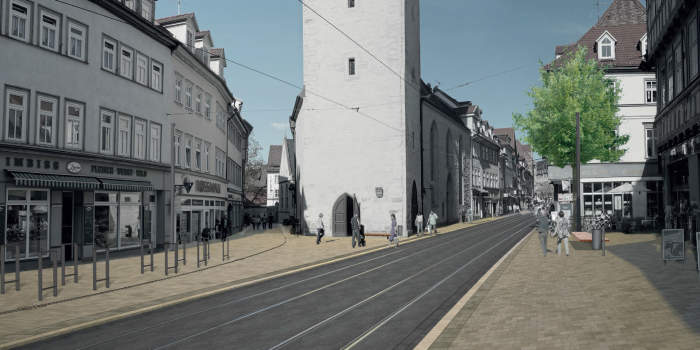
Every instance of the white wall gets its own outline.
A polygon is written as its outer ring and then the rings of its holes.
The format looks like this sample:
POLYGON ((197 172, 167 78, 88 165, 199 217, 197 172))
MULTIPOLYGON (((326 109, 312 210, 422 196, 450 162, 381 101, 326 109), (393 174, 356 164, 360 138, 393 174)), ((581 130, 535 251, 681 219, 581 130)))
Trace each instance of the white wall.
POLYGON ((653 123, 656 112, 656 104, 646 104, 645 97, 645 81, 650 80, 655 80, 655 74, 639 73, 626 73, 624 74, 609 74, 608 77, 616 79, 619 82, 622 92, 620 103, 620 110, 617 115, 623 119, 618 131, 622 135, 629 135, 630 139, 624 147, 626 151, 625 155, 621 158, 620 162, 645 162, 647 158, 644 123, 653 123))
MULTIPOLYGON (((334 203, 344 193, 356 196, 361 206, 363 223, 368 232, 385 231, 389 224, 389 214, 395 211, 399 224, 407 222, 407 189, 410 182, 407 162, 411 164, 410 176, 414 178, 420 169, 415 164, 421 153, 407 153, 408 129, 418 130, 418 92, 408 98, 409 87, 400 79, 308 10, 303 9, 304 83, 307 89, 304 107, 297 120, 297 156, 300 185, 301 206, 305 209, 305 218, 309 223, 321 213, 330 220, 334 203), (343 110, 337 105, 317 97, 307 91, 317 92, 347 106, 360 107, 361 114, 351 110, 343 110), (348 76, 348 60, 351 56, 356 59, 356 76, 348 76), (375 194, 375 187, 384 188, 384 197, 380 199, 375 194), (314 112, 308 109, 322 109, 314 112)), ((357 1, 355 9, 327 1, 315 0, 308 4, 325 15, 352 37, 359 41, 384 62, 417 86, 420 78, 418 45, 419 39, 417 0, 357 1), (409 9, 415 8, 415 20, 405 22, 406 2, 409 9)))

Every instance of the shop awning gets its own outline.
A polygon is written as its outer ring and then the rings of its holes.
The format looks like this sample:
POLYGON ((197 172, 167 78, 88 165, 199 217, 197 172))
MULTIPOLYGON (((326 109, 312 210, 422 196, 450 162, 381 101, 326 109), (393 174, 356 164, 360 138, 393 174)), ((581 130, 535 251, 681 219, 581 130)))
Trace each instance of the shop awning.
POLYGON ((110 191, 138 192, 153 191, 153 187, 151 183, 146 181, 131 181, 125 180, 103 179, 99 179, 102 183, 102 189, 110 191))
POLYGON ((19 186, 57 189, 78 190, 96 190, 100 188, 100 181, 92 177, 86 177, 44 174, 39 174, 22 172, 10 171, 10 173, 14 179, 15 185, 19 186))
POLYGON ((486 196, 490 193, 488 191, 473 187, 472 190, 478 195, 486 196))

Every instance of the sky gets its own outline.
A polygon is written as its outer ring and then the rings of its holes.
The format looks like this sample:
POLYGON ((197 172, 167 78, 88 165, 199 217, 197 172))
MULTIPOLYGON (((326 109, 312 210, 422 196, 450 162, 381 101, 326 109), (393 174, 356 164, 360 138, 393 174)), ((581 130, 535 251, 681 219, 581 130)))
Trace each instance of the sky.
MULTIPOLYGON (((481 107, 487 120, 496 128, 512 126, 513 112, 525 113, 532 107, 526 91, 538 84, 540 61, 546 63, 553 59, 555 46, 576 42, 597 20, 599 12, 595 3, 600 2, 600 15, 613 0, 421 0, 421 60, 423 81, 447 90, 467 82, 473 82, 464 87, 448 91, 455 99, 471 101, 481 107)), ((225 48, 227 58, 288 81, 302 87, 302 46, 301 3, 293 0, 182 0, 182 13, 195 12, 201 30, 210 30, 216 47, 225 48)), ((253 135, 263 146, 265 160, 270 145, 281 144, 283 138, 291 136, 288 125, 288 118, 299 90, 228 62, 225 75, 229 88, 236 97, 244 101, 243 115, 254 127, 253 135)), ((158 0, 156 18, 177 15, 177 0, 158 0)))

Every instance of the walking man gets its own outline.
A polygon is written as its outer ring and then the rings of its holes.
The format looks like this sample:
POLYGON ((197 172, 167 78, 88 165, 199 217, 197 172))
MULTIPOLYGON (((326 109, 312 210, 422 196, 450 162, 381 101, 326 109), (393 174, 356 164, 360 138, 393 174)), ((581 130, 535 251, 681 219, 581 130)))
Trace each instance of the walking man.
POLYGON ((543 255, 546 257, 547 253, 547 236, 549 232, 550 221, 546 212, 542 207, 537 210, 537 224, 539 236, 541 247, 543 251, 543 255))
POLYGON ((416 233, 419 237, 420 236, 423 234, 424 230, 423 221, 423 217, 422 212, 419 212, 415 219, 416 233))
POLYGON ((431 210, 428 220, 429 226, 431 235, 436 235, 437 233, 436 225, 437 223, 438 218, 437 214, 432 211, 431 210))
POLYGON ((399 239, 397 233, 397 223, 396 218, 394 213, 392 213, 390 217, 391 218, 390 235, 388 238, 390 244, 395 244, 395 247, 398 247, 399 243, 399 239))
POLYGON ((568 242, 569 232, 569 224, 568 220, 564 216, 564 212, 559 210, 558 216, 556 220, 555 227, 555 231, 558 239, 557 244, 557 255, 560 255, 561 251, 561 245, 563 240, 565 248, 566 256, 569 256, 569 246, 568 242))
POLYGON ((317 237, 316 244, 318 245, 323 237, 325 232, 325 228, 323 220, 323 214, 321 213, 320 212, 316 223, 317 233, 317 237))
POLYGON ((352 240, 352 247, 355 248, 355 245, 360 243, 360 223, 359 214, 355 213, 351 220, 352 240))

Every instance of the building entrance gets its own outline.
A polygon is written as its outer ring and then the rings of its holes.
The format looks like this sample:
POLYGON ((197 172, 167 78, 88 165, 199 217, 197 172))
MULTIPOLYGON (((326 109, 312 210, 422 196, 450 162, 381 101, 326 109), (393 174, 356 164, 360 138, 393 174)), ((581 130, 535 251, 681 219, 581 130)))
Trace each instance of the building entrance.
POLYGON ((346 194, 342 194, 336 201, 333 208, 333 236, 352 236, 351 219, 357 209, 359 216, 359 209, 354 199, 346 194))

